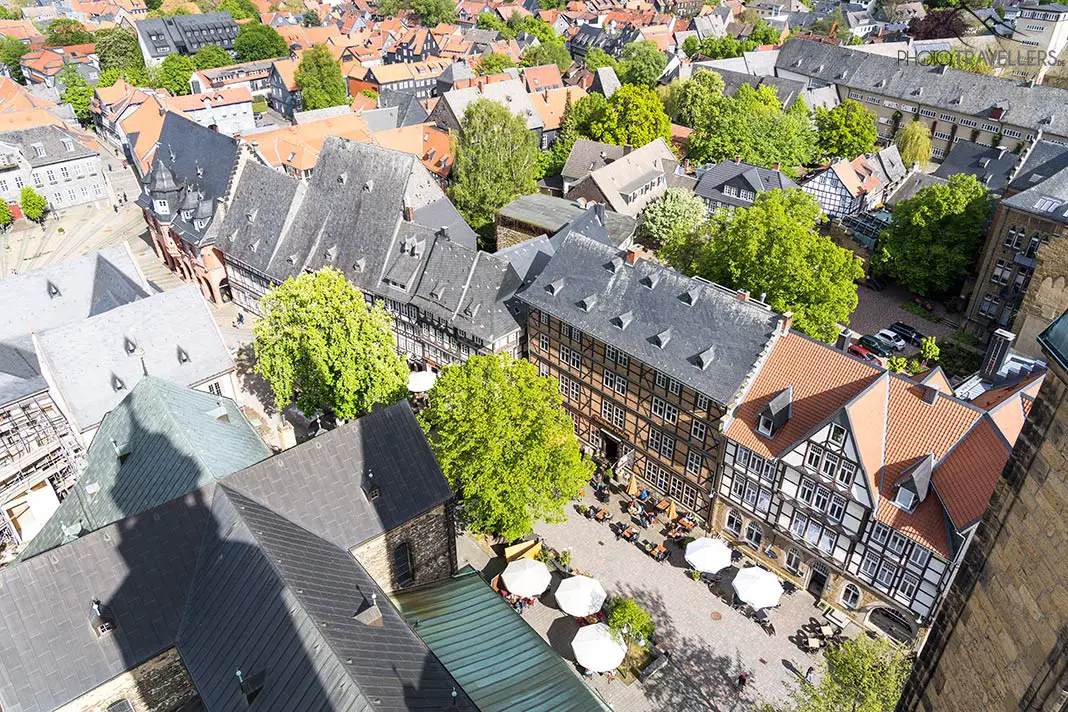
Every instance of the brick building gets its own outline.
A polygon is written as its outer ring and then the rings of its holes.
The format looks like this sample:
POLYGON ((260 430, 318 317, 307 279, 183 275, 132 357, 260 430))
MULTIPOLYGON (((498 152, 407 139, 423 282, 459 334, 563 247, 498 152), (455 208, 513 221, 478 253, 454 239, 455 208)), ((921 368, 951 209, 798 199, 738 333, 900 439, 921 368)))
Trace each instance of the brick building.
POLYGON ((1044 140, 1035 144, 1013 176, 996 206, 968 307, 966 329, 984 341, 998 328, 1010 329, 1018 334, 1016 349, 1029 356, 1040 357, 1037 335, 1068 307, 1068 252, 1063 241, 1068 231, 1068 148, 1044 140))
POLYGON ((963 712, 975 710, 1017 710, 1029 712, 1060 712, 1068 708, 1068 600, 1064 595, 1064 572, 1068 559, 1062 512, 1068 507, 1068 476, 1064 465, 1068 450, 1068 320, 1063 315, 1038 337, 1051 369, 1029 414, 1016 448, 996 485, 989 509, 917 662, 898 707, 899 712, 963 712))

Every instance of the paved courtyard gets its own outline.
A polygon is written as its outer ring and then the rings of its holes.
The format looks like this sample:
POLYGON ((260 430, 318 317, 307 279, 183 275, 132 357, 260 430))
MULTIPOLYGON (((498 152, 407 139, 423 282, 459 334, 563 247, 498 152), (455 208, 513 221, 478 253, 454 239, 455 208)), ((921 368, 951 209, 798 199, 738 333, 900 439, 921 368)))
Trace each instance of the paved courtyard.
MULTIPOLYGON (((850 328, 860 334, 874 334, 881 329, 888 328, 891 323, 898 321, 911 325, 925 335, 935 336, 939 340, 957 330, 955 323, 962 320, 962 314, 947 314, 942 304, 934 303, 935 313, 950 320, 936 323, 911 313, 901 308, 902 303, 912 302, 913 294, 897 284, 889 284, 881 291, 877 292, 865 286, 858 286, 858 305, 850 317, 850 328)), ((916 349, 909 349, 906 353, 910 353, 916 349)))
MULTIPOLYGON (((671 662, 647 683, 614 681, 598 676, 588 681, 617 712, 660 712, 674 710, 727 712, 757 710, 761 703, 782 701, 810 666, 818 666, 818 655, 801 652, 793 642, 800 627, 822 618, 811 597, 802 591, 783 597, 781 607, 767 612, 777 632, 770 637, 753 621, 747 619, 713 595, 705 585, 688 578, 681 548, 669 543, 670 559, 658 564, 635 545, 617 539, 607 525, 586 519, 569 506, 569 519, 564 523, 539 525, 536 532, 554 549, 570 549, 573 566, 597 578, 611 595, 630 596, 651 613, 657 625, 656 639, 671 653, 671 662), (750 674, 750 684, 741 695, 736 688, 737 677, 744 672, 750 674)), ((554 607, 551 593, 559 581, 555 581, 541 603, 526 611, 523 617, 566 659, 574 661, 569 643, 578 627, 576 621, 554 607)), ((500 572, 504 565, 501 559, 480 558, 475 542, 461 538, 458 552, 462 562, 470 563, 489 577, 500 572)), ((620 497, 614 494, 609 507, 617 521, 627 517, 620 510, 620 497)))

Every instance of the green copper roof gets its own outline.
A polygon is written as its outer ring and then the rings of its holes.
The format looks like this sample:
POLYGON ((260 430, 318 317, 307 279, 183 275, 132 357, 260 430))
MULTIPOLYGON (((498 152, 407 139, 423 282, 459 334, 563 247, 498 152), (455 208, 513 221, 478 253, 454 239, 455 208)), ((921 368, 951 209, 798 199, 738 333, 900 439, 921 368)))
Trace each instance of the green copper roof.
POLYGON ((571 670, 569 665, 470 567, 466 567, 450 580, 393 594, 396 605, 409 624, 453 676, 482 712, 610 712, 608 705, 571 670))
POLYGON ((24 560, 61 545, 75 537, 156 507, 269 457, 270 452, 234 401, 152 377, 144 377, 114 409, 105 416, 86 454, 87 464, 76 485, 36 537, 31 540, 21 556, 24 560))

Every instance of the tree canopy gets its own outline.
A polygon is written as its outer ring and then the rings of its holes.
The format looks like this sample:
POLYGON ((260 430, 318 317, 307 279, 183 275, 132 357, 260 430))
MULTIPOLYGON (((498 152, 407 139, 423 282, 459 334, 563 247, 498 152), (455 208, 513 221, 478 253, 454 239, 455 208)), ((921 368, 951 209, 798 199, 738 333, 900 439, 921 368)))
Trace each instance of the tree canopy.
POLYGON ((69 65, 61 71, 57 78, 60 84, 64 87, 61 100, 72 107, 79 122, 83 125, 91 124, 92 119, 89 107, 94 94, 94 87, 89 85, 73 65, 69 65))
POLYGON ((709 103, 706 117, 701 113, 702 120, 688 139, 689 158, 701 162, 714 162, 737 159, 758 166, 771 168, 777 165, 789 175, 795 167, 806 165, 813 160, 816 139, 808 109, 799 97, 787 111, 783 111, 774 88, 765 85, 755 88, 743 83, 732 96, 722 96, 709 103))
POLYGON ((302 24, 306 27, 317 27, 321 25, 322 21, 319 15, 313 10, 308 9, 302 14, 302 24))
POLYGON ((781 712, 894 712, 912 665, 911 657, 904 648, 884 637, 860 635, 826 649, 822 666, 824 671, 817 684, 803 682, 793 693, 787 705, 775 709, 781 712))
POLYGON ((913 121, 904 125, 897 131, 894 140, 905 166, 911 168, 915 163, 925 168, 932 155, 930 131, 926 125, 919 121, 913 121))
POLYGON ((794 312, 794 327, 814 338, 830 342, 838 336, 838 323, 846 323, 857 304, 856 281, 864 276, 860 260, 850 250, 836 246, 830 238, 819 233, 818 225, 824 218, 816 199, 798 189, 769 191, 759 194, 750 208, 738 208, 733 211, 715 211, 704 229, 686 241, 678 241, 666 246, 663 256, 681 272, 698 275, 731 288, 748 290, 755 295, 766 293, 765 300, 776 312, 794 312))
POLYGON ((123 27, 97 31, 95 39, 95 51, 100 61, 102 70, 114 69, 121 70, 132 67, 144 67, 143 57, 134 32, 123 27))
POLYGON ((49 23, 46 29, 46 46, 66 46, 93 43, 93 34, 87 31, 82 23, 76 20, 68 18, 56 18, 49 23))
POLYGON ((650 614, 632 598, 619 596, 611 599, 607 606, 607 611, 605 621, 611 630, 627 641, 649 641, 655 632, 655 625, 650 614))
POLYGON ((27 219, 37 222, 41 220, 48 208, 48 204, 46 198, 35 191, 33 187, 26 185, 21 190, 19 203, 23 214, 27 219))
POLYGON ((691 58, 699 54, 712 59, 724 59, 738 57, 757 48, 758 44, 752 40, 738 40, 729 34, 719 38, 710 36, 700 41, 694 36, 688 37, 683 44, 683 51, 691 58))
POLYGON ((294 402, 303 413, 310 416, 321 410, 331 411, 339 418, 350 419, 405 397, 409 370, 396 352, 389 315, 380 303, 369 309, 361 291, 346 281, 343 273, 331 267, 313 273, 304 273, 272 289, 260 300, 264 317, 254 325, 256 370, 272 388, 276 406, 281 409, 294 402))
POLYGON ((341 73, 339 62, 335 60, 325 44, 317 43, 304 52, 295 73, 295 82, 300 89, 304 110, 312 110, 348 104, 346 83, 341 73))
POLYGON ((581 457, 571 418, 563 409, 558 382, 550 376, 539 376, 535 364, 501 354, 470 357, 465 363, 445 367, 429 395, 429 406, 418 416, 445 476, 460 501, 460 516, 465 525, 476 532, 496 534, 511 540, 531 533, 537 520, 562 521, 565 517, 564 508, 593 475, 593 463, 581 457))
POLYGON ((709 122, 716 104, 723 97, 724 83, 719 73, 711 71, 699 71, 694 73, 690 79, 683 80, 675 79, 666 87, 659 88, 658 93, 664 105, 666 113, 676 123, 693 128, 704 126, 709 122))
POLYGON ((4 37, 0 39, 0 60, 6 65, 13 80, 21 84, 25 84, 25 79, 21 69, 20 58, 29 51, 29 47, 25 44, 17 39, 12 37, 4 37))
POLYGON ((573 60, 570 54, 562 42, 543 42, 536 45, 528 46, 523 52, 521 56, 522 65, 526 67, 539 66, 550 64, 556 64, 562 73, 571 66, 573 60))
POLYGON ((287 56, 289 52, 288 45, 278 32, 272 27, 258 23, 249 23, 241 26, 234 42, 234 48, 239 60, 243 62, 254 61, 287 56))
POLYGON ((648 87, 625 84, 618 89, 609 100, 600 94, 592 93, 575 103, 576 125, 580 134, 594 140, 619 145, 642 146, 658 138, 670 139, 670 120, 655 92, 648 87))
POLYGON ((661 195, 650 203, 641 214, 639 226, 639 239, 645 247, 655 250, 659 249, 666 243, 685 238, 695 233, 708 219, 708 210, 703 200, 691 192, 682 188, 670 187, 661 195))
POLYGON ((250 0, 221 0, 217 8, 220 12, 224 11, 229 13, 234 20, 245 19, 252 19, 258 22, 260 14, 256 5, 250 0))
POLYGON ((989 191, 971 174, 962 173, 951 176, 948 183, 929 186, 920 190, 912 197, 897 203, 893 208, 891 225, 880 236, 872 262, 878 272, 895 278, 911 290, 927 296, 954 294, 970 272, 981 244, 991 210, 989 191))
POLYGON ((193 64, 197 70, 204 70, 219 67, 224 67, 234 63, 234 61, 227 51, 217 45, 208 44, 198 50, 193 56, 193 64))
POLYGON ((538 158, 538 148, 533 134, 528 130, 524 119, 511 113, 505 106, 487 99, 479 99, 468 106, 461 121, 460 137, 455 142, 451 196, 457 208, 474 229, 484 232, 491 227, 496 213, 499 209, 516 198, 536 191, 535 174, 538 158))
POLYGON ((442 23, 452 23, 455 19, 455 3, 450 0, 411 0, 410 7, 421 19, 423 24, 429 27, 442 23))
POLYGON ((190 93, 189 81, 194 70, 193 60, 187 56, 175 53, 167 56, 160 65, 157 77, 157 84, 175 95, 185 95, 190 93))
POLYGON ((516 63, 507 55, 500 53, 490 53, 485 55, 477 63, 475 68, 480 76, 498 74, 507 68, 515 67, 516 63))
POLYGON ((589 71, 594 72, 598 69, 605 67, 610 67, 614 70, 619 66, 615 58, 605 52, 600 47, 596 47, 589 50, 584 58, 584 64, 589 71))
POLYGON ((616 69, 620 81, 624 83, 649 87, 654 87, 663 73, 668 61, 667 55, 660 51, 653 40, 638 40, 625 45, 616 69))
POLYGON ((817 130, 817 146, 819 154, 826 158, 851 158, 871 152, 878 137, 876 114, 855 100, 848 99, 830 110, 820 107, 816 108, 815 119, 817 130))
POLYGON ((6 229, 13 224, 13 216, 9 206, 5 200, 0 200, 0 229, 6 229))

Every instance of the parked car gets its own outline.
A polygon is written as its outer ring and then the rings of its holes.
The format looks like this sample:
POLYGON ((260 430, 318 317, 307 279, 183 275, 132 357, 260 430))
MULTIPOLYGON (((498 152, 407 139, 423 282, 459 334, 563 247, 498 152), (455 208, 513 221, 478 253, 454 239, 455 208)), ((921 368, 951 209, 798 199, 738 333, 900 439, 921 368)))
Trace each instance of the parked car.
POLYGON ((869 351, 881 357, 888 357, 892 356, 894 352, 892 347, 878 338, 872 335, 863 335, 858 341, 859 345, 869 351))
POLYGON ((853 344, 848 347, 847 352, 848 353, 867 361, 878 364, 879 361, 877 356, 861 346, 857 344, 853 344))
POLYGON ((887 343, 896 351, 901 351, 906 347, 907 343, 900 335, 888 329, 884 329, 877 332, 875 336, 887 343))
POLYGON ((920 331, 909 325, 901 322, 895 322, 889 326, 889 330, 893 331, 903 338, 907 343, 918 346, 925 336, 920 331))

